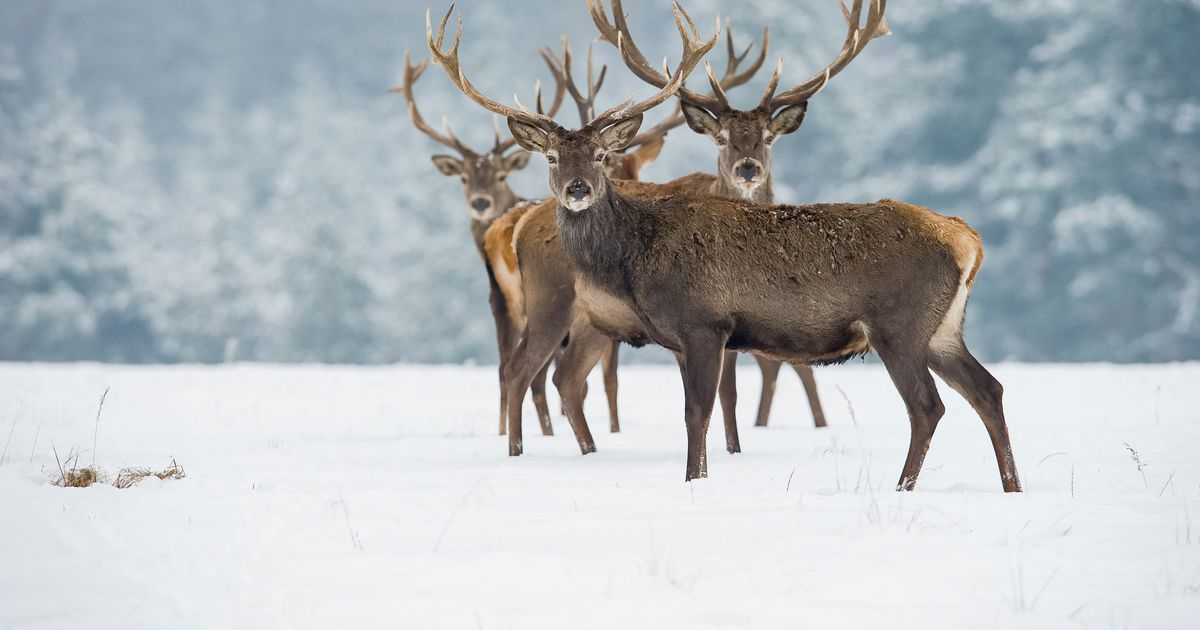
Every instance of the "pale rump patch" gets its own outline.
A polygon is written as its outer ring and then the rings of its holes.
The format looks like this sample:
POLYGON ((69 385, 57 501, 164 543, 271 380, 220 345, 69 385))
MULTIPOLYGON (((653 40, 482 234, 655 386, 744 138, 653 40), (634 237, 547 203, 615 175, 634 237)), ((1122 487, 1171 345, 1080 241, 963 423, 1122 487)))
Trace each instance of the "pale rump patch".
POLYGON ((505 299, 505 303, 512 322, 523 330, 526 324, 520 269, 513 243, 514 236, 519 221, 526 213, 525 208, 511 210, 492 224, 486 232, 484 245, 488 261, 497 284, 505 299))
POLYGON ((943 354, 955 351, 961 347, 961 335, 967 300, 974 280, 983 258, 982 242, 978 233, 960 218, 943 216, 921 207, 885 198, 880 203, 910 215, 925 232, 950 250, 961 272, 959 284, 956 293, 929 344, 931 350, 943 354))
POLYGON ((957 291, 947 311, 929 343, 930 350, 942 354, 949 354, 959 350, 962 346, 961 337, 967 299, 970 292, 970 284, 978 267, 976 257, 972 254, 969 260, 960 262, 962 273, 957 291))

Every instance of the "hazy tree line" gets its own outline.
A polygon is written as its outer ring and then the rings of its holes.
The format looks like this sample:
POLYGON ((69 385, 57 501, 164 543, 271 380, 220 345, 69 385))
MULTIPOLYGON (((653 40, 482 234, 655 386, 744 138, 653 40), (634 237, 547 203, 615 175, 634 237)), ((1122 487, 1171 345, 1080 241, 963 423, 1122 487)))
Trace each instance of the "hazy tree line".
MULTIPOLYGON (((484 279, 466 229, 466 212, 455 181, 440 177, 427 160, 436 148, 408 126, 399 97, 388 95, 406 46, 423 58, 423 4, 408 2, 50 2, 6 2, 0 32, 0 360, 218 361, 231 360, 375 362, 493 360, 494 354, 484 279)), ((983 235, 987 252, 970 313, 971 345, 991 360, 1162 360, 1200 358, 1200 39, 1200 3, 1189 1, 891 2, 894 36, 878 43, 814 100, 802 130, 777 144, 775 164, 780 199, 793 202, 897 197, 967 218, 983 235)), ((533 49, 567 31, 580 48, 590 38, 585 7, 546 2, 466 3, 465 58, 490 93, 527 92, 541 72, 533 49)), ((747 36, 769 22, 774 54, 786 56, 785 79, 800 80, 834 53, 842 34, 833 2, 697 2, 687 4, 695 15, 732 14, 747 36)), ((461 134, 479 144, 490 141, 490 119, 470 107, 435 69, 418 86, 428 118, 448 114, 461 134)), ((684 129, 673 133, 662 159, 644 174, 658 180, 714 165, 709 143, 684 129)), ((667 8, 638 6, 637 28, 662 35, 658 55, 674 54, 667 8)), ((544 191, 543 168, 537 159, 513 186, 530 197, 544 191)), ((614 102, 639 86, 614 67, 605 94, 614 102)), ((749 105, 765 76, 735 99, 749 105)))

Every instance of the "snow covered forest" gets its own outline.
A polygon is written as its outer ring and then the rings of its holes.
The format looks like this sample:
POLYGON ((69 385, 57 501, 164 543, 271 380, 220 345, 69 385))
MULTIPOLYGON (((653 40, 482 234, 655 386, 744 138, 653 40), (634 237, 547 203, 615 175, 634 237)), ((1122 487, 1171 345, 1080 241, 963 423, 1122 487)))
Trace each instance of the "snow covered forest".
MULTIPOLYGON (((424 60, 424 0, 212 2, 50 2, 7 0, 0 16, 0 360, 430 362, 495 361, 493 328, 486 302, 486 280, 467 229, 468 214, 457 181, 439 175, 428 156, 441 150, 410 127, 401 97, 393 94, 406 48, 424 60)), ((1200 2, 1196 0, 895 0, 887 8, 894 35, 877 43, 812 102, 802 129, 775 145, 775 182, 782 202, 864 201, 891 196, 965 218, 983 234, 987 254, 972 301, 967 335, 980 358, 1032 361, 1154 361, 1200 359, 1200 2)), ((569 34, 578 54, 593 35, 583 0, 465 1, 458 3, 467 17, 464 61, 486 94, 528 93, 545 72, 535 50, 569 34)), ((843 32, 834 0, 691 0, 686 6, 702 25, 727 14, 743 40, 770 26, 772 55, 785 58, 784 82, 806 77, 837 51, 843 32)), ((491 121, 435 70, 419 86, 423 110, 432 121, 445 114, 468 143, 490 143, 491 121)), ((715 167, 712 144, 684 128, 672 133, 662 157, 642 175, 654 181, 715 167)), ((635 25, 654 55, 677 57, 668 2, 639 4, 635 25)), ((603 106, 644 90, 605 48, 597 56, 611 65, 603 106)), ((525 197, 545 195, 544 161, 536 157, 512 184, 525 197)), ((766 75, 733 95, 743 107, 757 100, 766 75)))

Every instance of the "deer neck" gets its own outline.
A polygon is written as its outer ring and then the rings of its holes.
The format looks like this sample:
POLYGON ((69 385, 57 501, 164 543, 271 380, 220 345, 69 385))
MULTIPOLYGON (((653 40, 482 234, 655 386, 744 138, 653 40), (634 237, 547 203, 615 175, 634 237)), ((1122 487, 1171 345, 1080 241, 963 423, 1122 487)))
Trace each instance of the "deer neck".
POLYGON ((714 180, 710 192, 715 196, 730 199, 748 201, 757 205, 774 205, 773 183, 770 173, 767 173, 765 181, 756 188, 748 195, 741 189, 729 182, 726 177, 719 176, 714 180))
POLYGON ((571 211, 560 204, 557 211, 557 225, 564 250, 580 272, 590 281, 614 293, 621 294, 630 291, 631 270, 641 258, 647 242, 655 230, 652 213, 643 212, 636 202, 618 195, 610 184, 607 193, 588 208, 580 212, 571 211))

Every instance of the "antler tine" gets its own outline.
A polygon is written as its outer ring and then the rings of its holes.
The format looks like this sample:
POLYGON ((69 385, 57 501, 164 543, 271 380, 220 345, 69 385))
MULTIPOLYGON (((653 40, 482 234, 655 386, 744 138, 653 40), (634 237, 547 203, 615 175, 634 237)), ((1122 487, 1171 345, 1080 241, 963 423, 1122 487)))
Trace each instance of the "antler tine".
POLYGON ((865 26, 861 26, 862 0, 853 0, 852 9, 847 9, 843 0, 837 0, 847 24, 847 35, 841 50, 831 63, 819 72, 800 84, 776 96, 774 90, 778 82, 778 76, 773 76, 760 105, 772 111, 790 105, 794 105, 808 100, 823 89, 832 77, 836 75, 858 56, 871 40, 890 34, 885 17, 886 0, 870 0, 865 26))
MULTIPOLYGON (((660 88, 671 81, 671 72, 656 69, 635 44, 629 30, 627 18, 624 12, 621 0, 613 0, 613 19, 610 23, 602 0, 589 0, 589 8, 601 39, 618 48, 626 65, 639 79, 660 88)), ((739 56, 733 41, 732 31, 727 18, 726 23, 726 43, 728 56, 724 76, 720 79, 721 91, 728 90, 748 82, 765 62, 769 41, 769 31, 764 29, 762 46, 758 56, 745 71, 738 73, 738 68, 747 57, 754 45, 752 41, 739 56)), ((715 90, 710 94, 701 94, 682 86, 678 92, 680 97, 692 103, 716 111, 729 107, 727 99, 719 98, 715 90)), ((685 13, 685 18, 693 29, 695 25, 685 13)))
POLYGON ((769 28, 764 26, 761 46, 758 55, 750 66, 744 71, 738 74, 737 69, 746 58, 754 46, 753 40, 749 43, 741 55, 736 55, 730 22, 727 17, 726 23, 727 47, 727 62, 726 71, 721 81, 722 89, 728 90, 746 83, 760 70, 764 63, 769 49, 769 28))
POLYGON ((455 37, 448 53, 442 50, 445 37, 445 28, 454 9, 454 4, 451 4, 440 24, 436 40, 433 31, 430 14, 427 10, 426 19, 427 42, 435 63, 443 67, 447 74, 460 90, 479 105, 494 113, 520 120, 546 130, 555 129, 559 127, 550 116, 529 111, 517 101, 518 109, 503 105, 484 96, 467 78, 460 65, 459 52, 462 30, 462 18, 459 16, 455 37))
POLYGON ((711 65, 706 60, 705 65, 706 73, 711 87, 713 96, 716 100, 718 108, 722 110, 726 110, 731 108, 724 90, 714 73, 711 65))
POLYGON ((587 63, 587 86, 586 93, 579 87, 574 78, 574 56, 570 49, 568 39, 563 36, 563 51, 561 59, 549 48, 542 49, 542 56, 552 67, 556 77, 561 77, 566 90, 572 97, 576 104, 581 123, 585 125, 594 117, 595 100, 604 82, 607 71, 607 65, 602 66, 598 76, 594 68, 592 48, 589 44, 587 63))
MULTIPOLYGON (((563 102, 567 89, 566 78, 558 70, 552 60, 543 53, 542 57, 550 71, 555 81, 555 93, 549 108, 543 110, 538 102, 537 113, 552 118, 557 114, 563 102)), ((540 98, 540 85, 539 83, 538 97, 540 98)))
POLYGON ((672 130, 684 124, 686 120, 682 113, 681 105, 677 101, 671 114, 652 127, 644 129, 637 134, 632 142, 623 150, 627 151, 633 148, 656 140, 666 135, 672 130))
MULTIPOLYGON (((704 57, 716 44, 720 34, 720 25, 719 21, 712 37, 706 41, 702 40, 698 30, 688 14, 676 0, 673 4, 675 21, 684 49, 682 56, 673 76, 665 85, 661 86, 659 92, 645 100, 635 103, 629 101, 603 112, 586 126, 592 129, 601 129, 618 120, 625 119, 641 114, 668 99, 680 89, 684 81, 704 57)), ((614 0, 614 6, 618 5, 618 0, 614 0)))
POLYGON ((410 51, 406 50, 405 54, 403 78, 403 85, 390 89, 391 92, 403 94, 407 103, 410 120, 417 129, 435 141, 457 151, 464 156, 474 153, 450 131, 448 123, 444 123, 446 134, 439 133, 425 121, 418 108, 413 91, 413 86, 428 67, 428 61, 423 61, 414 67, 411 62, 410 51))

